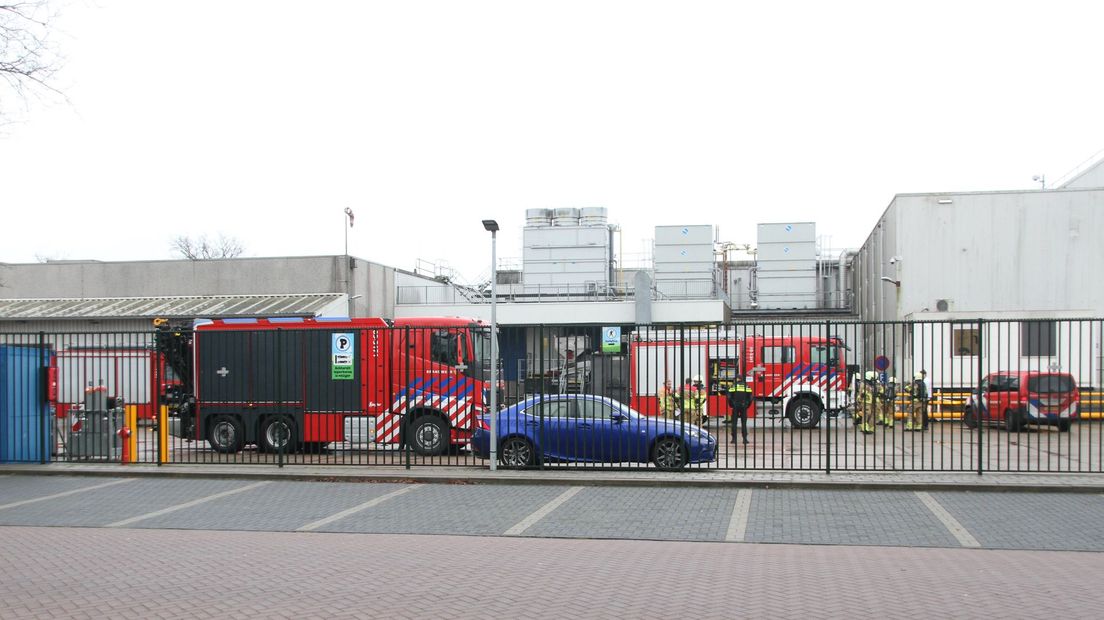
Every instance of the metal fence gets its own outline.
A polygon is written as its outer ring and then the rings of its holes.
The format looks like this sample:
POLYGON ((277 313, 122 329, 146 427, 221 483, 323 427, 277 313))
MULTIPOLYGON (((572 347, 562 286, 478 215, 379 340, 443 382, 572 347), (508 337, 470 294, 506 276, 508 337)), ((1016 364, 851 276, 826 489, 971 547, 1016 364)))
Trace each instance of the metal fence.
POLYGON ((1026 320, 868 323, 847 321, 664 326, 540 325, 500 328, 499 400, 504 407, 493 420, 488 416, 491 333, 484 323, 463 320, 353 321, 218 321, 200 326, 129 333, 0 334, 0 462, 90 461, 97 462, 456 466, 488 467, 491 426, 497 431, 498 462, 508 467, 714 470, 1104 472, 1102 320, 1026 320), (741 398, 751 399, 742 416, 732 410, 741 398))

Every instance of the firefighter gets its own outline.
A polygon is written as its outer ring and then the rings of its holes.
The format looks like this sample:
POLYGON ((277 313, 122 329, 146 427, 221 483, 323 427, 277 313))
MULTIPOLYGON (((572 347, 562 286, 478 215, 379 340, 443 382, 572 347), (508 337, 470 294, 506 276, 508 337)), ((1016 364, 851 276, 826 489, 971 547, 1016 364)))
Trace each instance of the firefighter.
POLYGON ((743 444, 748 444, 747 423, 748 409, 753 401, 751 388, 745 382, 743 376, 738 376, 734 384, 729 387, 726 397, 731 408, 731 423, 730 440, 735 444, 736 423, 738 418, 740 422, 740 430, 743 444))
POLYGON ((898 384, 896 377, 890 377, 888 381, 883 387, 880 396, 878 418, 878 424, 892 428, 894 426, 896 409, 896 399, 898 384))
POLYGON ((906 387, 905 391, 909 398, 909 416, 905 428, 908 431, 921 431, 926 430, 926 426, 928 397, 927 389, 924 379, 924 373, 921 371, 914 374, 913 381, 906 387))
POLYGON ((687 423, 701 426, 704 421, 704 407, 706 399, 706 395, 700 374, 695 376, 691 379, 685 380, 681 396, 682 412, 687 423))
POLYGON ((929 426, 929 408, 930 400, 933 395, 933 393, 927 381, 927 373, 925 369, 921 369, 919 373, 921 376, 921 382, 923 386, 925 396, 924 401, 925 406, 924 406, 922 414, 922 430, 928 430, 929 426))
POLYGON ((671 379, 665 380, 658 393, 658 398, 660 413, 664 418, 673 420, 676 416, 677 404, 677 395, 673 389, 671 379))
POLYGON ((878 402, 881 391, 877 381, 877 374, 873 371, 866 371, 863 383, 860 389, 860 394, 859 398, 862 414, 862 421, 859 427, 860 431, 866 434, 873 433, 875 428, 875 419, 877 414, 878 402))

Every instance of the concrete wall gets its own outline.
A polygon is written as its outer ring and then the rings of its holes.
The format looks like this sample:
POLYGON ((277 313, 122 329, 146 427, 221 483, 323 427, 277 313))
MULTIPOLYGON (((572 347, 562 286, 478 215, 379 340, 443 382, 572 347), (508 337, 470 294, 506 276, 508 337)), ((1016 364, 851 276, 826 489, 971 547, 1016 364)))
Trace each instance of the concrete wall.
POLYGON ((311 293, 347 293, 352 299, 352 315, 393 317, 395 304, 395 272, 393 268, 359 259, 337 256, 253 258, 190 261, 184 260, 118 262, 56 262, 37 264, 0 264, 0 298, 86 298, 311 293))

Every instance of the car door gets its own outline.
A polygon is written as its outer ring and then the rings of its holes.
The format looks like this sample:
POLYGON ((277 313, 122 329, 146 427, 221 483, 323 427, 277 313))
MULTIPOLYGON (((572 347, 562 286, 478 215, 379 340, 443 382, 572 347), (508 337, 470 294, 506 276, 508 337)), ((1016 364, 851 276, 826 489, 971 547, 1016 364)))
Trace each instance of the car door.
POLYGON ((581 453, 580 458, 601 462, 619 462, 625 459, 625 455, 629 452, 626 440, 626 432, 629 426, 625 420, 613 420, 615 409, 607 402, 595 399, 581 399, 577 403, 578 415, 576 426, 576 436, 581 453))
POLYGON ((527 409, 524 423, 527 429, 526 434, 537 444, 541 446, 545 457, 555 459, 572 460, 578 458, 578 447, 576 437, 576 408, 574 400, 553 396, 527 409))
POLYGON ((999 375, 993 378, 990 385, 991 388, 989 402, 989 418, 993 421, 1003 421, 1007 410, 1014 407, 1013 398, 1018 387, 1018 382, 1015 377, 1007 375, 999 375))

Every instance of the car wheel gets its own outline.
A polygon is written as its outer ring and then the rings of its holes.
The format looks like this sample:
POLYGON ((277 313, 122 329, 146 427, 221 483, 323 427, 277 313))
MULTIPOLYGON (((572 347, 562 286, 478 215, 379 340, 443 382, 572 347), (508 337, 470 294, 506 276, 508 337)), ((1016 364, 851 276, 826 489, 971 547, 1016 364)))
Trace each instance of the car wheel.
POLYGON ((226 454, 239 452, 244 444, 244 427, 238 418, 234 416, 217 416, 209 420, 207 427, 207 440, 212 449, 217 452, 226 454))
POLYGON ((522 437, 510 437, 505 440, 500 449, 499 459, 503 466, 513 468, 527 468, 533 465, 535 461, 535 451, 531 442, 522 437))
POLYGON ((806 397, 793 400, 788 407, 787 415, 791 423, 795 428, 808 429, 815 428, 819 423, 822 413, 822 408, 818 402, 811 398, 806 397))
POLYGON ((1058 423, 1058 428, 1060 432, 1070 432, 1072 425, 1072 420, 1060 420, 1058 423))
POLYGON ((976 429, 978 425, 978 420, 976 410, 972 407, 967 407, 963 413, 962 420, 966 427, 972 429, 976 429))
POLYGON ((292 418, 284 415, 268 416, 262 423, 260 434, 259 449, 265 452, 277 453, 281 451, 285 454, 293 453, 297 447, 296 427, 292 418))
POLYGON ((410 430, 409 439, 411 447, 415 453, 424 456, 434 456, 442 454, 446 451, 450 442, 448 428, 444 421, 434 416, 425 416, 414 420, 410 430))
POLYGON ((1021 413, 1017 410, 1010 409, 1005 411, 1004 418, 1004 424, 1006 432, 1020 432, 1024 426, 1021 417, 1021 413))
POLYGON ((687 449, 684 443, 679 439, 672 437, 662 437, 656 441, 652 453, 652 459, 657 468, 666 471, 674 471, 682 469, 686 466, 688 459, 687 449))

